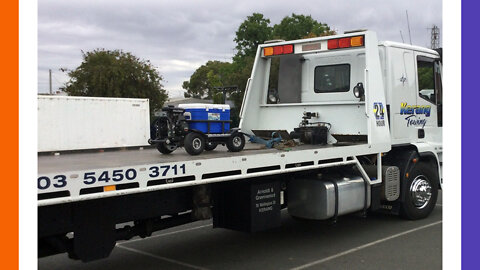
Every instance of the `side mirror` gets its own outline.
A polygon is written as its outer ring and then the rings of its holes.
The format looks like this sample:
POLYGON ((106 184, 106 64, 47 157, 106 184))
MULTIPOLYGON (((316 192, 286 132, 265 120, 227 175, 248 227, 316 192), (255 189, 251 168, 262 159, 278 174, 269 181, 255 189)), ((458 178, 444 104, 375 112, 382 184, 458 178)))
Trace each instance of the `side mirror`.
POLYGON ((361 100, 365 99, 364 98, 365 91, 363 85, 363 83, 359 82, 353 89, 353 93, 355 97, 360 99, 361 100))

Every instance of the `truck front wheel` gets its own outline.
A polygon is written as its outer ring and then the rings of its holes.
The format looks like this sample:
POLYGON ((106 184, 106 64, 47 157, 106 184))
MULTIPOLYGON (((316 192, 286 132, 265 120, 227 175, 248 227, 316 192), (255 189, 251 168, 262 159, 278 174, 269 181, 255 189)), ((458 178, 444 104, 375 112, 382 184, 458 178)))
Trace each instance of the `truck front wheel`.
POLYGON ((433 210, 437 201, 439 181, 438 180, 438 174, 432 165, 424 162, 418 162, 409 174, 404 192, 405 192, 404 201, 401 206, 401 216, 404 218, 413 220, 420 219, 427 217, 433 210))

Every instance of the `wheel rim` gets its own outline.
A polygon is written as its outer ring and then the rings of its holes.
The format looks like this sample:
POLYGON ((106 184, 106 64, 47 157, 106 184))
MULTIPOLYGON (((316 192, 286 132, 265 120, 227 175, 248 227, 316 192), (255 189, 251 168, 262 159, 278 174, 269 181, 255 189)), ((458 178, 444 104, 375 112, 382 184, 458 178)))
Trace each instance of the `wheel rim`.
POLYGON ((431 193, 432 188, 429 181, 427 177, 423 175, 418 175, 412 182, 410 186, 410 195, 413 203, 416 208, 420 209, 425 208, 428 204, 432 196, 432 191, 431 193))
POLYGON ((242 143, 241 138, 239 136, 235 136, 232 141, 233 145, 236 147, 240 147, 242 143))
POLYGON ((192 142, 192 145, 195 150, 197 150, 201 148, 202 143, 200 138, 194 138, 192 142))

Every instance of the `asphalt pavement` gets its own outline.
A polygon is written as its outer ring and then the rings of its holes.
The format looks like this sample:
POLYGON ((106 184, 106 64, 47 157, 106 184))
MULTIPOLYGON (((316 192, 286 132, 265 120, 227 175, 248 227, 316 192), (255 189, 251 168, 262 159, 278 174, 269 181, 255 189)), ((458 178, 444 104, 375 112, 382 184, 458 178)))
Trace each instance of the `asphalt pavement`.
POLYGON ((223 229, 212 229, 211 220, 198 222, 158 232, 149 238, 143 239, 135 238, 129 241, 119 242, 108 258, 88 263, 71 260, 64 254, 38 259, 38 269, 43 270, 63 269, 74 270, 125 270, 140 269, 144 270, 157 269, 167 270, 172 269, 209 269, 213 270, 224 269, 232 270, 241 269, 289 270, 317 269, 395 270, 399 269, 418 270, 442 269, 442 192, 440 192, 436 207, 428 218, 416 221, 407 221, 395 216, 376 214, 370 214, 366 219, 355 215, 341 216, 336 224, 316 221, 301 221, 292 219, 285 210, 282 214, 282 227, 264 232, 250 234, 223 229))

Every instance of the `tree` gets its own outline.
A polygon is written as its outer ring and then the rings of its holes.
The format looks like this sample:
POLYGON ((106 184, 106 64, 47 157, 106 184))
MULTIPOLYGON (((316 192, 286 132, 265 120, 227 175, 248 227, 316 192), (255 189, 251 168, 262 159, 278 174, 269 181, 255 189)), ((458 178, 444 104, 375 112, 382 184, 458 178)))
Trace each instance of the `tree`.
POLYGON ((216 93, 215 92, 215 87, 226 85, 230 81, 230 77, 232 73, 231 68, 232 64, 227 62, 213 61, 209 61, 204 65, 203 65, 196 70, 191 76, 189 81, 183 81, 182 87, 186 90, 185 97, 192 97, 202 99, 212 99, 216 93))
POLYGON ((292 16, 287 16, 283 18, 281 22, 273 27, 273 34, 274 38, 278 38, 286 40, 291 40, 316 37, 336 34, 336 32, 330 29, 329 25, 314 20, 311 16, 299 15, 292 13, 292 16))
POLYGON ((168 96, 162 85, 163 78, 149 61, 141 60, 130 53, 117 50, 96 49, 90 52, 82 53, 83 60, 79 67, 74 70, 69 72, 70 79, 65 86, 65 92, 72 96, 114 97, 133 98, 148 98, 150 101, 150 112, 152 113, 156 110, 161 109, 168 96))
POLYGON ((271 20, 264 18, 263 14, 258 13, 254 13, 250 16, 247 16, 247 18, 239 27, 236 34, 234 41, 238 44, 236 45, 237 53, 236 57, 253 56, 255 55, 258 45, 263 43, 271 38, 272 32, 272 27, 269 26, 271 20))

